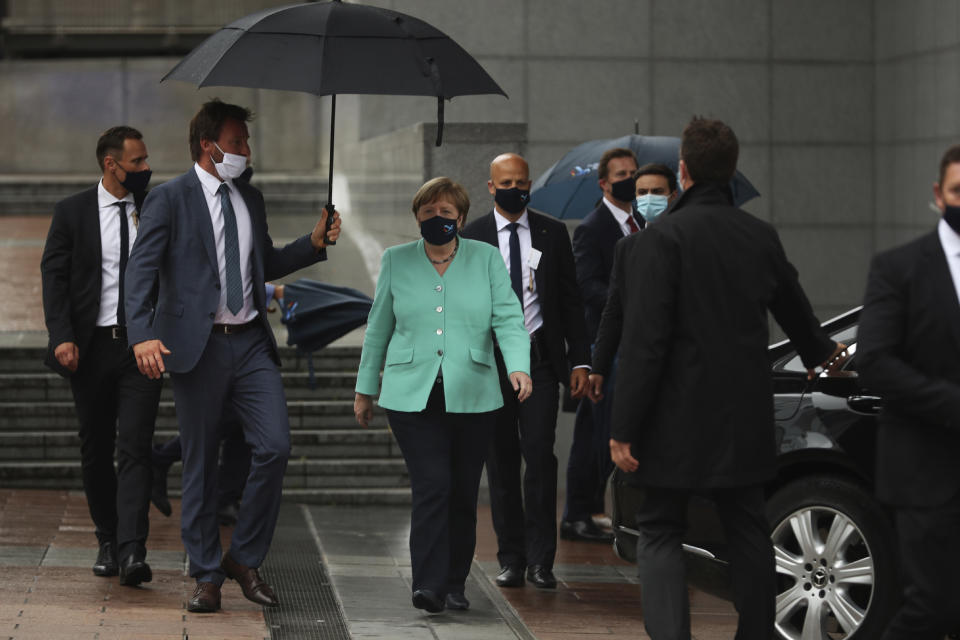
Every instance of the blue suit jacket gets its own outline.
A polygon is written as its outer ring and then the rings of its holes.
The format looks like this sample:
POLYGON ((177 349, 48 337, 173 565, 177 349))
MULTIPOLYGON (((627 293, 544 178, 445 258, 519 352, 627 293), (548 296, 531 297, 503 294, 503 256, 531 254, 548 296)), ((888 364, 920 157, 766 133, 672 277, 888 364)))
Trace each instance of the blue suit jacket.
MULTIPOLYGON (((213 228, 202 186, 192 166, 186 173, 150 191, 142 209, 137 239, 131 251, 125 276, 127 333, 130 345, 159 338, 172 353, 164 358, 165 368, 172 373, 187 373, 196 365, 207 344, 220 298, 220 283, 213 228), (159 290, 155 301, 151 293, 151 287, 159 277, 159 290)), ((325 252, 313 249, 308 234, 279 249, 274 247, 268 232, 263 196, 257 189, 242 181, 233 181, 249 210, 253 243, 250 259, 254 305, 271 340, 274 359, 279 363, 275 340, 266 317, 265 280, 278 278, 326 258, 325 252)))
POLYGON ((522 310, 499 251, 487 243, 461 238, 457 255, 441 277, 425 255, 423 240, 389 248, 383 255, 374 303, 369 314, 356 387, 358 393, 376 395, 380 385, 379 372, 384 367, 379 404, 386 409, 417 413, 425 408, 438 372, 442 367, 446 411, 453 413, 476 413, 492 411, 504 405, 494 354, 493 338, 495 334, 509 372, 521 371, 529 374, 530 340, 523 323, 522 310))

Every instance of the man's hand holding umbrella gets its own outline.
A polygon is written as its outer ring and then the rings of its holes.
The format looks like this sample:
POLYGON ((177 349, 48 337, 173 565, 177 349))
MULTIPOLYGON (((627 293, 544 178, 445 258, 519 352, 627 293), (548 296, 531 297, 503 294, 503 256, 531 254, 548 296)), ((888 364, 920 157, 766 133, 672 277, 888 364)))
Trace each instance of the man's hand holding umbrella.
POLYGON ((328 213, 326 208, 323 208, 319 219, 312 232, 310 237, 312 246, 318 251, 325 248, 329 245, 335 244, 340 234, 341 220, 339 212, 334 209, 332 221, 328 229, 327 224, 328 213))

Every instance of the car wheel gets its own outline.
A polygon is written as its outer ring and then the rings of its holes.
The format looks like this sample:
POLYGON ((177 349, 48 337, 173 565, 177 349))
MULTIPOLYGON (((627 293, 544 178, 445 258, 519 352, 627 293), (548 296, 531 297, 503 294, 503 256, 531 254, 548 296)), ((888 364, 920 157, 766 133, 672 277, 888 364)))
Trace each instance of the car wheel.
POLYGON ((867 640, 879 637, 897 602, 899 589, 892 527, 876 501, 868 491, 852 482, 831 476, 820 476, 794 481, 775 493, 767 503, 775 552, 778 587, 776 606, 776 628, 779 638, 790 640, 832 640, 854 638, 867 640))

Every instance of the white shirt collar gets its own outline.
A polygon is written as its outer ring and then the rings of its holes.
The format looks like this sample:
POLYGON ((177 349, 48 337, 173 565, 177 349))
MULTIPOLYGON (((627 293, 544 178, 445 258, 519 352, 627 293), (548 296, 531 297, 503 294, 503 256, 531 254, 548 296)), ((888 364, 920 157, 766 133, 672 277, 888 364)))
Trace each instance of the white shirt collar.
POLYGON ((232 191, 235 187, 230 180, 222 182, 220 180, 195 163, 194 167, 203 188, 212 196, 217 195, 219 189, 221 184, 227 184, 229 189, 232 191))
POLYGON ((102 177, 98 185, 98 206, 101 208, 107 207, 115 204, 118 200, 136 204, 132 193, 128 192, 124 197, 119 199, 106 190, 102 182, 102 177))
POLYGON ((945 253, 948 258, 956 258, 960 253, 960 236, 946 221, 941 218, 938 225, 938 232, 941 244, 945 253))
POLYGON ((632 211, 628 211, 621 209, 619 205, 615 204, 604 196, 602 201, 613 214, 621 226, 628 224, 627 219, 632 216, 632 211))
MULTIPOLYGON (((495 209, 493 211, 498 233, 504 229, 508 225, 512 223, 495 209)), ((520 226, 529 229, 529 219, 526 207, 517 222, 520 226)))

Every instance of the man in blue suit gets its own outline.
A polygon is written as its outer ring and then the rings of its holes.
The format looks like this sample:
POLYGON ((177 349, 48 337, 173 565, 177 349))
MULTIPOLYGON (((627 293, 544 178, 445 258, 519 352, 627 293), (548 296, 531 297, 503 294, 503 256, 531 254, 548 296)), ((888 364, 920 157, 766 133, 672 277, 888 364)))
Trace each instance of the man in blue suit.
POLYGON ((266 317, 265 283, 326 258, 325 247, 339 236, 338 213, 325 236, 326 212, 311 233, 277 249, 268 234, 263 194, 239 178, 250 160, 246 122, 252 118, 250 110, 216 100, 205 103, 190 123, 190 148, 195 164, 188 172, 153 190, 144 204, 137 241, 131 253, 126 274, 128 334, 140 372, 155 380, 168 370, 173 384, 183 453, 182 537, 198 587, 186 606, 190 611, 213 612, 220 608, 220 588, 226 576, 237 580, 248 600, 271 607, 279 604, 272 590, 257 572, 268 550, 278 515, 283 478, 290 450, 289 426, 276 343, 266 317), (230 549, 222 559, 217 518, 217 457, 221 416, 227 405, 238 415, 252 453, 251 467, 230 549), (160 285, 155 299, 149 294, 155 281, 160 285))

